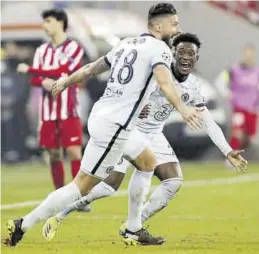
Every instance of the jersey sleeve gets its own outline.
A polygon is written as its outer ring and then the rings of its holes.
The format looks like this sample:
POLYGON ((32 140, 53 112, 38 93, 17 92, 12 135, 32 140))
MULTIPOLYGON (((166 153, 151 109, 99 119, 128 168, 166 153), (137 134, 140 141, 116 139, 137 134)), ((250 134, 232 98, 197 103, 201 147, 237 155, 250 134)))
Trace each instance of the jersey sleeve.
POLYGON ((113 58, 116 47, 115 47, 107 53, 104 57, 104 60, 109 67, 111 67, 112 59, 113 58))
POLYGON ((210 138, 216 146, 220 149, 222 153, 226 156, 233 150, 228 143, 221 129, 216 123, 207 108, 206 108, 201 112, 202 126, 203 128, 207 133, 210 138))
POLYGON ((41 49, 37 48, 34 55, 32 67, 35 68, 39 68, 40 66, 40 50, 41 49))
POLYGON ((172 54, 168 46, 164 43, 163 44, 159 44, 154 46, 154 49, 152 49, 153 53, 151 57, 151 63, 150 63, 153 70, 157 65, 164 65, 169 69, 170 69, 172 61, 172 54))
POLYGON ((42 85, 43 79, 44 81, 43 77, 38 77, 40 76, 35 77, 37 76, 32 76, 30 79, 30 84, 33 86, 40 86, 41 87, 42 85))
MULTIPOLYGON (((41 49, 37 48, 34 55, 32 67, 33 68, 37 69, 40 68, 40 50, 41 49)), ((42 84, 43 78, 39 76, 32 76, 30 79, 30 84, 33 86, 42 86, 42 84)))

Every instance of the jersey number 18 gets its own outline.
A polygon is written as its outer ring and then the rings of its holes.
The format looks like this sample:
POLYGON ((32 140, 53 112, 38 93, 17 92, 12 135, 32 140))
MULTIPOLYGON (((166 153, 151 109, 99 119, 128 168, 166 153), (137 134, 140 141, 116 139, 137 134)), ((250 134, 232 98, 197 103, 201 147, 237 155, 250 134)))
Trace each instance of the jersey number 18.
MULTIPOLYGON (((117 79, 120 84, 126 84, 130 82, 133 76, 134 71, 133 70, 133 65, 137 58, 137 52, 134 48, 132 51, 130 51, 124 59, 124 63, 120 69, 119 70, 117 75, 117 79), (122 74, 126 71, 127 71, 127 74, 124 78, 122 74)), ((124 50, 125 49, 122 49, 115 54, 116 58, 114 65, 111 70, 111 72, 108 81, 112 83, 115 82, 114 71, 119 61, 123 54, 124 50)))

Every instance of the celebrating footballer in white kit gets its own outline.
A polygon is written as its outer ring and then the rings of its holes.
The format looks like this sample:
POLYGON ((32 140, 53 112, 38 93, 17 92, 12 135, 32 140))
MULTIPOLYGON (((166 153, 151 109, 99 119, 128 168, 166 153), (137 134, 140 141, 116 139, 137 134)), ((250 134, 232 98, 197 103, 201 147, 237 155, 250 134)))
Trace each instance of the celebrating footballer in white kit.
MULTIPOLYGON (((149 101, 150 111, 146 119, 137 119, 136 127, 132 132, 126 144, 124 151, 124 157, 131 157, 133 153, 139 154, 143 150, 143 146, 149 146, 156 156, 157 160, 157 166, 155 170, 155 175, 160 179, 161 183, 153 193, 148 201, 143 208, 141 218, 143 222, 167 206, 170 200, 174 197, 181 186, 183 179, 182 173, 179 162, 168 142, 162 132, 166 120, 174 109, 162 93, 160 89, 155 86, 155 90, 152 93, 149 101)), ((175 62, 171 66, 173 77, 181 94, 181 97, 185 104, 203 108, 202 115, 203 127, 215 144, 235 167, 238 170, 246 171, 246 162, 240 155, 243 151, 233 151, 227 142, 220 128, 215 122, 206 107, 204 99, 201 93, 201 85, 198 78, 191 73, 195 64, 198 59, 198 55, 201 44, 197 36, 193 34, 183 33, 174 39, 173 46, 175 62)), ((129 165, 127 161, 122 159, 116 166, 112 173, 109 169, 110 176, 102 182, 96 185, 89 194, 80 200, 68 206, 65 210, 48 220, 44 227, 46 229, 51 228, 56 230, 50 230, 48 234, 53 238, 59 225, 65 217, 72 211, 103 197, 111 196, 119 187, 121 183, 129 165)), ((128 230, 125 224, 120 229, 122 237, 127 238, 133 233, 128 230)), ((130 185, 134 184, 134 179, 131 178, 130 185)))
MULTIPOLYGON (((116 47, 104 57, 99 58, 98 60, 83 67, 69 76, 58 80, 52 87, 52 93, 55 97, 71 85, 78 83, 109 70, 110 76, 105 93, 94 106, 89 119, 89 126, 90 139, 85 150, 79 173, 71 183, 53 192, 37 207, 33 211, 22 218, 15 220, 9 220, 7 223, 8 237, 5 242, 8 246, 15 246, 22 238, 25 232, 37 223, 54 215, 68 205, 90 192, 93 187, 102 179, 107 176, 106 169, 116 164, 121 158, 125 144, 140 112, 153 90, 152 79, 155 79, 170 103, 179 111, 185 121, 194 128, 201 128, 197 109, 186 107, 177 92, 169 70, 172 59, 170 50, 166 43, 175 34, 179 32, 179 24, 177 14, 173 4, 160 3, 150 7, 148 21, 149 34, 133 38, 126 38, 116 47)), ((126 224, 131 233, 128 239, 136 240, 140 243, 155 245, 163 243, 164 239, 152 236, 142 227, 141 218, 142 205, 148 192, 156 162, 155 155, 146 147, 140 157, 134 158, 139 170, 135 176, 138 180, 130 193, 130 204, 135 203, 129 208, 131 220, 126 224), (138 189, 138 195, 136 195, 135 189, 138 189)))

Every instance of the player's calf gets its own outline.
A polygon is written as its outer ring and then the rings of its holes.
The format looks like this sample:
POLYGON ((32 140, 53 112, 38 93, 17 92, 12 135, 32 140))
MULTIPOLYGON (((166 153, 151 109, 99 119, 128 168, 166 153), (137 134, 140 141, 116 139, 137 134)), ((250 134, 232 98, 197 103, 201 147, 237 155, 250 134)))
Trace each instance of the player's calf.
POLYGON ((141 219, 142 219, 142 223, 166 207, 169 203, 175 196, 180 189, 182 185, 183 180, 182 173, 179 163, 169 162, 171 163, 166 163, 158 166, 155 170, 155 175, 161 180, 161 184, 156 188, 145 205, 143 209, 141 219))
POLYGON ((51 169, 51 173, 53 182, 56 189, 58 189, 64 186, 64 167, 62 159, 62 153, 61 149, 50 149, 48 150, 50 163, 51 169))
POLYGON ((80 169, 82 155, 81 154, 81 146, 70 146, 66 148, 66 151, 69 159, 71 163, 71 174, 74 179, 78 173, 80 169))

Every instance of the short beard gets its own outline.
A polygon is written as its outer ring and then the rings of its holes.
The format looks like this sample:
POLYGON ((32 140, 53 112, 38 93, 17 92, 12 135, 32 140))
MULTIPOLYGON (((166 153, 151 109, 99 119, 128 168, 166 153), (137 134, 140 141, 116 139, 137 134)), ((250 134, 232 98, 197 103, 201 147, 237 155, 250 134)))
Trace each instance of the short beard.
POLYGON ((171 37, 164 37, 166 38, 162 38, 162 42, 163 40, 170 48, 171 46, 171 37))

